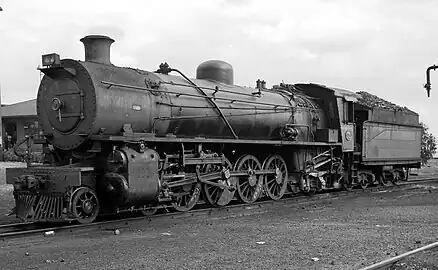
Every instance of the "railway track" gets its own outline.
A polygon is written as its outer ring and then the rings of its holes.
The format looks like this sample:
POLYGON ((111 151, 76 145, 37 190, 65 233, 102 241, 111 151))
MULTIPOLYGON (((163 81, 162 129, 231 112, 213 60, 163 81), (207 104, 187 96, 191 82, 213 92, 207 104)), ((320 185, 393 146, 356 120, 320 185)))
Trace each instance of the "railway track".
POLYGON ((438 242, 435 242, 428 245, 421 247, 402 254, 382 261, 363 268, 359 270, 382 270, 387 269, 395 264, 401 260, 405 259, 408 257, 417 253, 433 249, 438 247, 438 242))
MULTIPOLYGON (((47 224, 37 223, 28 222, 25 222, 21 223, 16 223, 4 224, 0 225, 0 239, 5 238, 9 236, 13 236, 17 234, 19 235, 23 235, 34 234, 39 232, 43 232, 47 231, 47 224)), ((61 223, 54 228, 58 228, 62 226, 61 223)))
POLYGON ((307 204, 313 202, 319 202, 345 196, 353 196, 359 194, 389 190, 418 185, 418 184, 434 182, 438 181, 438 177, 429 178, 407 181, 409 182, 402 182, 396 185, 371 187, 364 189, 358 189, 351 191, 335 191, 323 193, 319 193, 311 196, 301 194, 281 199, 276 201, 270 200, 262 200, 252 204, 230 203, 232 204, 219 208, 202 208, 193 210, 186 212, 179 212, 161 213, 149 216, 139 216, 124 218, 118 218, 96 222, 88 224, 81 224, 73 225, 69 223, 20 223, 4 224, 0 225, 0 238, 1 240, 39 234, 50 235, 58 232, 79 230, 84 229, 118 229, 130 226, 132 223, 148 221, 149 223, 168 219, 180 219, 206 215, 225 213, 226 214, 237 212, 254 210, 259 212, 261 208, 267 208, 273 206, 307 204))

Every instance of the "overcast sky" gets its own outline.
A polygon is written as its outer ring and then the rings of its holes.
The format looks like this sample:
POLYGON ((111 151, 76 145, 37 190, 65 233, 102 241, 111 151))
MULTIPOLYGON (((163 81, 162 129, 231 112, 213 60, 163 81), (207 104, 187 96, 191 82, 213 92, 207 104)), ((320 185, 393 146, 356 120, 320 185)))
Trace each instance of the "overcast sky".
POLYGON ((436 120, 438 100, 438 71, 432 73, 432 96, 429 100, 422 86, 425 82, 425 69, 432 64, 438 64, 438 0, 308 0, 304 1, 284 0, 198 0, 135 1, 85 0, 68 1, 60 0, 0 0, 0 6, 4 9, 0 13, 0 82, 2 89, 2 103, 12 103, 36 97, 40 76, 36 68, 40 63, 42 54, 56 52, 63 58, 84 59, 83 45, 78 40, 87 34, 99 34, 108 35, 116 40, 112 47, 111 60, 114 65, 128 66, 155 71, 160 63, 166 61, 172 66, 194 77, 197 64, 210 59, 222 59, 233 65, 236 85, 254 86, 258 78, 265 80, 268 86, 284 81, 289 83, 313 82, 356 91, 364 90, 398 104, 406 106, 420 114, 420 119, 430 126, 432 132, 438 137, 438 119, 436 120))

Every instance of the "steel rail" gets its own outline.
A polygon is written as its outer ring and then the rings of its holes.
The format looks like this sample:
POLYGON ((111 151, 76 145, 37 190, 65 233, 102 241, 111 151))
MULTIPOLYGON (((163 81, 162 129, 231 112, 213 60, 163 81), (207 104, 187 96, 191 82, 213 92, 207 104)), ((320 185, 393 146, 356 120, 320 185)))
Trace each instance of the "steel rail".
MULTIPOLYGON (((48 224, 43 223, 25 222, 23 223, 14 223, 4 224, 0 225, 0 239, 4 236, 13 235, 18 233, 20 234, 24 232, 35 232, 39 230, 43 231, 47 230, 48 224)), ((63 226, 60 223, 59 226, 63 226)))
POLYGON ((264 204, 265 206, 283 203, 286 205, 293 202, 296 203, 305 203, 319 200, 320 199, 329 199, 333 197, 343 196, 341 194, 352 195, 356 193, 352 192, 340 191, 342 192, 327 194, 318 194, 311 197, 307 197, 303 195, 286 198, 276 201, 271 200, 263 201, 259 201, 252 204, 241 204, 229 205, 218 208, 205 208, 192 210, 185 212, 174 212, 154 215, 110 220, 97 222, 86 224, 69 225, 54 227, 47 227, 39 229, 31 230, 7 232, 8 233, 0 233, 0 239, 30 235, 50 231, 58 232, 68 230, 96 227, 107 225, 117 224, 148 220, 150 221, 154 220, 158 220, 166 218, 176 219, 180 218, 196 216, 202 214, 210 214, 216 212, 229 212, 236 209, 261 208, 264 204))
MULTIPOLYGON (((415 185, 421 183, 434 182, 438 180, 438 177, 406 181, 399 184, 385 187, 386 186, 369 187, 365 189, 359 189, 351 191, 342 191, 344 190, 330 191, 330 190, 309 196, 302 193, 289 197, 285 197, 276 201, 268 199, 249 204, 240 203, 236 204, 232 204, 222 207, 217 208, 211 207, 191 210, 186 212, 175 212, 146 216, 108 220, 86 224, 66 225, 59 224, 59 226, 51 227, 46 227, 30 230, 9 232, 5 233, 0 233, 0 239, 24 236, 51 231, 58 232, 68 230, 72 230, 85 228, 100 227, 107 225, 126 224, 130 222, 139 222, 147 220, 151 222, 156 220, 160 220, 168 218, 174 219, 191 217, 201 215, 224 212, 228 213, 234 210, 246 209, 259 209, 263 207, 267 207, 277 205, 305 204, 313 202, 319 202, 345 196, 367 193, 400 188, 415 185)), ((288 193, 284 195, 289 195, 292 193, 288 193)))
POLYGON ((359 270, 375 270, 386 269, 386 268, 407 257, 420 252, 432 249, 438 247, 438 242, 436 242, 413 250, 402 254, 382 261, 366 267, 359 270))
POLYGON ((19 223, 14 223, 0 224, 0 230, 11 227, 16 227, 28 225, 33 224, 33 222, 21 222, 19 223))

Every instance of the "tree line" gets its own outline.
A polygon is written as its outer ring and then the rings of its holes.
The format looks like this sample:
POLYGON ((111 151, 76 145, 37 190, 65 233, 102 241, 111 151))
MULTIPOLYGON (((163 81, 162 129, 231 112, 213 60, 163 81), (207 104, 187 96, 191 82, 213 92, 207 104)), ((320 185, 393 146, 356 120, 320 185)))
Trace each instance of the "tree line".
POLYGON ((433 157, 436 153, 437 149, 437 142, 435 137, 429 132, 429 128, 424 123, 420 122, 420 123, 423 127, 422 139, 421 150, 421 157, 422 165, 427 165, 428 161, 433 158, 433 157))

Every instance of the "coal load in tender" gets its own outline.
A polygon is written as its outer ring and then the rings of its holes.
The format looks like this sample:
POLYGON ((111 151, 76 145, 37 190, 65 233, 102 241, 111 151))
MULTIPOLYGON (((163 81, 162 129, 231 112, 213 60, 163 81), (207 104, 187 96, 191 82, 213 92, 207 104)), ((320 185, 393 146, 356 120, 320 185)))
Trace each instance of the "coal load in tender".
POLYGON ((398 111, 409 113, 416 113, 406 107, 402 107, 400 106, 385 100, 377 96, 376 96, 364 91, 355 92, 361 96, 358 100, 359 105, 361 105, 366 106, 371 108, 375 108, 375 107, 389 110, 398 111))

